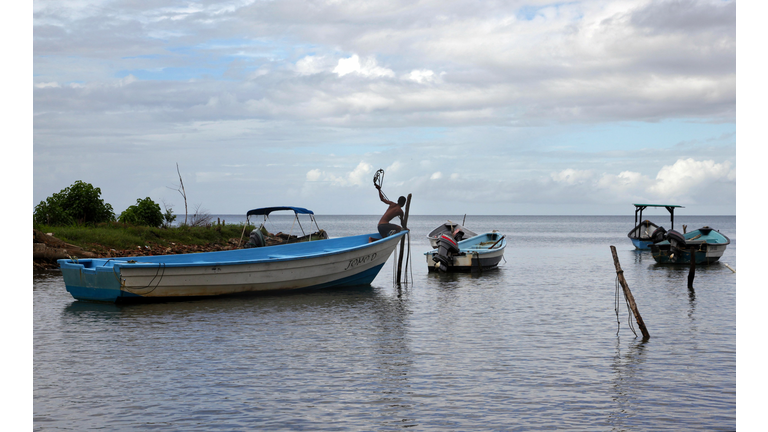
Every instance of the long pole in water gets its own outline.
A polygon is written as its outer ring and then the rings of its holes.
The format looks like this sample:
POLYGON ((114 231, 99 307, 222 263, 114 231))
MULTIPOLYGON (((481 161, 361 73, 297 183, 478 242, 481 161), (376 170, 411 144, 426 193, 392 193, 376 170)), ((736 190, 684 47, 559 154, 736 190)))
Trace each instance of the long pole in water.
POLYGON ((643 340, 649 339, 650 335, 638 310, 633 296, 625 279, 620 265, 615 246, 611 245, 610 247, 612 253, 617 275, 624 292, 625 297, 633 313, 643 335, 643 340))
MULTIPOLYGON (((401 238, 400 249, 400 254, 398 258, 398 266, 396 283, 399 285, 401 282, 401 276, 402 264, 404 252, 405 242, 406 236, 401 238)), ((409 209, 411 201, 412 194, 409 193, 407 197, 406 206, 403 219, 403 229, 408 229, 407 224, 409 213, 409 209)))

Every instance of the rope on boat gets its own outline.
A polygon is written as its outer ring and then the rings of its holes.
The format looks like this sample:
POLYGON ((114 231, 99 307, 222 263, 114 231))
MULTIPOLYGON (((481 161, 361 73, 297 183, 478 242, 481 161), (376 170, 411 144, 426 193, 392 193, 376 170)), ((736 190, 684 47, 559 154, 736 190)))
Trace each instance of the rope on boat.
POLYGON ((150 281, 146 286, 134 288, 130 289, 126 287, 123 287, 124 290, 129 292, 134 293, 134 292, 130 290, 140 290, 152 287, 151 286, 153 281, 160 275, 160 277, 154 287, 150 290, 146 292, 140 293, 140 295, 145 295, 151 293, 158 287, 164 276, 165 269, 166 267, 166 263, 162 262, 158 264, 156 273, 150 281), (162 273, 159 272, 162 267, 162 273))
MULTIPOLYGON (((617 337, 620 329, 620 320, 619 316, 620 302, 620 287, 619 283, 618 272, 616 277, 615 306, 615 310, 617 318, 617 337)), ((637 334, 632 323, 632 313, 630 305, 628 300, 625 295, 625 302, 627 306, 628 314, 628 325, 632 332, 637 338, 637 334)))

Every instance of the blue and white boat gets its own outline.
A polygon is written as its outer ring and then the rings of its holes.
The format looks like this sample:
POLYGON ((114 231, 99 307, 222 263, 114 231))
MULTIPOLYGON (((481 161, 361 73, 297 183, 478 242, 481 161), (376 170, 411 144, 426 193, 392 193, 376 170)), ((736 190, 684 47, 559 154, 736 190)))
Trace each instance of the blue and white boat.
POLYGON ((462 271, 483 270, 497 267, 503 256, 506 245, 506 236, 496 231, 477 235, 468 239, 456 242, 454 238, 448 234, 441 234, 437 240, 438 248, 425 253, 426 260, 429 271, 462 271))
POLYGON ((634 245, 639 250, 650 250, 650 245, 654 242, 653 233, 660 227, 649 220, 642 220, 642 211, 649 207, 663 207, 667 209, 670 214, 670 230, 674 229, 674 208, 684 208, 678 205, 658 204, 632 204, 636 207, 635 212, 635 226, 627 235, 634 245))
POLYGON ((690 264, 692 248, 696 264, 709 264, 718 261, 730 243, 730 239, 716 230, 706 226, 684 234, 671 230, 665 233, 665 240, 652 244, 651 249, 654 260, 661 264, 690 264))
POLYGON ((67 290, 75 299, 82 300, 110 302, 143 299, 172 299, 214 296, 258 292, 281 292, 295 290, 311 290, 333 287, 368 285, 373 281, 401 239, 409 231, 405 230, 397 234, 382 239, 378 233, 305 242, 215 252, 105 259, 58 259, 67 290))

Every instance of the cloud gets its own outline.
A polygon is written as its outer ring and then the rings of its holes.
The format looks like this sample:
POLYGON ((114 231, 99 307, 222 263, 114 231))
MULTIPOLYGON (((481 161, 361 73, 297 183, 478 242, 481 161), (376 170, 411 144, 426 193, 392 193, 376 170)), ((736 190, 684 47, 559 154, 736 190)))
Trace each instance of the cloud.
POLYGON ((356 74, 362 76, 371 78, 388 77, 394 77, 394 73, 392 70, 378 66, 375 58, 365 58, 362 62, 357 54, 350 57, 338 60, 338 64, 332 71, 341 77, 350 74, 356 74))
POLYGON ((370 184, 372 177, 373 169, 372 165, 365 162, 360 162, 353 170, 345 174, 338 175, 331 172, 327 172, 319 169, 313 169, 306 173, 306 180, 309 182, 329 182, 336 186, 347 187, 353 186, 357 187, 370 184))
POLYGON ((565 2, 416 2, 401 0, 358 2, 270 1, 233 0, 210 3, 72 1, 35 0, 33 7, 34 202, 82 178, 113 192, 115 208, 175 181, 175 161, 189 172, 200 173, 198 193, 217 203, 208 206, 222 212, 241 202, 243 189, 282 199, 316 200, 315 211, 328 203, 348 200, 347 210, 356 213, 367 198, 376 201, 366 188, 375 168, 386 167, 388 188, 403 188, 436 207, 449 205, 433 199, 436 183, 450 181, 452 189, 484 211, 514 213, 523 201, 550 207, 569 202, 589 202, 597 208, 631 199, 702 199, 706 190, 718 190, 722 208, 735 208, 728 197, 735 186, 736 38, 735 1, 691 0, 629 2, 621 0, 565 2), (104 169, 105 158, 122 162, 104 169))
POLYGON ((427 83, 437 83, 440 79, 443 74, 437 75, 433 71, 429 70, 413 70, 403 78, 422 84, 427 83))
POLYGON ((660 197, 679 199, 687 195, 691 195, 698 189, 705 188, 716 182, 728 182, 735 183, 736 171, 732 170, 730 162, 716 163, 711 160, 699 161, 690 158, 678 160, 672 166, 664 166, 657 175, 654 185, 650 187, 650 191, 660 197))
POLYGON ((572 185, 578 183, 583 183, 587 181, 592 179, 593 175, 592 171, 586 170, 577 170, 569 168, 564 170, 557 173, 552 173, 552 179, 556 182, 560 183, 564 183, 572 185))

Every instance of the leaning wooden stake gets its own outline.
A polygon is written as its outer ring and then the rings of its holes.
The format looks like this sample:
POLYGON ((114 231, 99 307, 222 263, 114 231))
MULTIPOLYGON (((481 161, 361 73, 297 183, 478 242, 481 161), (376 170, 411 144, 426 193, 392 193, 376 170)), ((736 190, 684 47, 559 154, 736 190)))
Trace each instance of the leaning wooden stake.
MULTIPOLYGON (((400 253, 398 259, 398 266, 397 277, 396 281, 399 285, 401 281, 401 274, 405 243, 405 236, 401 239, 400 248, 400 253)), ((408 194, 406 204, 406 206, 403 218, 403 224, 402 229, 408 229, 407 225, 409 210, 412 194, 408 194)))
POLYGON ((633 313, 643 335, 643 340, 649 339, 650 335, 641 317, 633 296, 625 279, 620 265, 615 246, 610 246, 618 278, 624 292, 625 297, 633 313))

